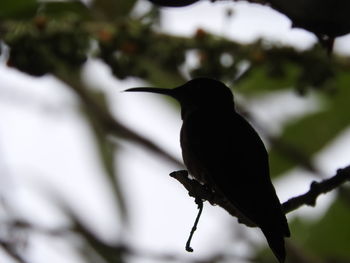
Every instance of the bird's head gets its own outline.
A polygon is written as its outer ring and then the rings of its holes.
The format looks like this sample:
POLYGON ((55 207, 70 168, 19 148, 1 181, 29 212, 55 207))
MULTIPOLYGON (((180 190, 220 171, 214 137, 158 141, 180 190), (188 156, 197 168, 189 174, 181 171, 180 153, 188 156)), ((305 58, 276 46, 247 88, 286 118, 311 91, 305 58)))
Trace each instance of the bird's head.
POLYGON ((227 105, 232 107, 234 104, 233 99, 233 95, 229 88, 221 82, 213 79, 207 78, 196 78, 189 81, 182 85, 172 89, 157 88, 149 87, 145 87, 131 88, 124 91, 131 92, 148 92, 162 94, 170 96, 176 99, 180 104, 183 111, 189 111, 194 110, 200 108, 215 108, 222 107, 227 105))

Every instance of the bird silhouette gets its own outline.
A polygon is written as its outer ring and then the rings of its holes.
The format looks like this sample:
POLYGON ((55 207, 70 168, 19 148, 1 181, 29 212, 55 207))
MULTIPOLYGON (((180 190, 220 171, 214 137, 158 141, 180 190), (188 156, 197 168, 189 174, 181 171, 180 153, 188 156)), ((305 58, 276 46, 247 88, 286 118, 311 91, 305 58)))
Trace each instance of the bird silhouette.
POLYGON ((147 92, 163 94, 174 98, 181 104, 181 114, 183 122, 180 135, 183 160, 190 174, 199 181, 207 186, 214 192, 222 196, 236 208, 242 216, 260 228, 267 239, 269 246, 280 263, 284 262, 286 256, 284 238, 290 236, 289 227, 269 175, 269 169, 268 154, 262 141, 252 126, 236 111, 232 93, 229 88, 217 80, 206 78, 197 78, 173 89, 167 89, 146 87, 132 88, 125 91, 132 92, 147 92))

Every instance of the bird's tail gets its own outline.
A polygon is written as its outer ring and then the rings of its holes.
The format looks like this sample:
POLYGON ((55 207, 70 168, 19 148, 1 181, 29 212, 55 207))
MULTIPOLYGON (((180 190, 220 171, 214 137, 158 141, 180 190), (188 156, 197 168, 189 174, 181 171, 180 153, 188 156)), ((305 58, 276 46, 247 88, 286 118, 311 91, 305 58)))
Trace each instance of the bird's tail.
POLYGON ((275 229, 266 228, 262 228, 262 231, 266 238, 269 246, 276 257, 278 259, 279 263, 283 263, 285 262, 286 254, 285 249, 284 234, 279 231, 275 229))

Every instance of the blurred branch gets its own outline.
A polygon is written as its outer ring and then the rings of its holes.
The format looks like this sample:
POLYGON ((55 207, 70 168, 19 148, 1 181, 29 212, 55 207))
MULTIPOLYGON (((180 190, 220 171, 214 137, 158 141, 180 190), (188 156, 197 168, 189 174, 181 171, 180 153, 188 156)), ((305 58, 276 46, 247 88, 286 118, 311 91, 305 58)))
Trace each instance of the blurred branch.
MULTIPOLYGON (((100 239, 87 227, 84 224, 74 213, 68 206, 61 203, 62 208, 69 216, 73 222, 73 226, 70 228, 63 228, 51 229, 31 224, 22 220, 16 220, 6 223, 8 228, 12 230, 27 231, 36 232, 44 235, 64 237, 65 235, 69 235, 73 233, 80 235, 87 244, 100 256, 107 262, 124 262, 121 258, 126 255, 135 257, 144 258, 161 262, 167 262, 171 261, 189 263, 211 263, 231 259, 229 260, 249 261, 253 262, 253 259, 236 255, 230 254, 225 255, 221 253, 218 253, 201 259, 185 258, 175 254, 163 252, 163 253, 146 250, 137 248, 137 249, 127 244, 120 243, 110 244, 100 239)), ((12 246, 8 243, 0 241, 0 246, 7 246, 6 250, 9 249, 8 253, 17 258, 19 263, 28 263, 23 260, 21 262, 21 257, 14 251, 12 246)))
POLYGON ((79 78, 73 78, 71 74, 68 75, 63 73, 57 72, 55 76, 68 85, 78 96, 82 102, 88 112, 94 116, 101 126, 105 128, 107 132, 118 137, 121 137, 130 141, 137 143, 141 145, 147 149, 161 156, 170 162, 179 167, 183 167, 182 162, 177 159, 167 152, 155 144, 151 141, 125 126, 116 120, 109 112, 104 109, 99 104, 90 93, 86 87, 82 84, 79 78))
POLYGON ((0 247, 2 247, 4 251, 6 251, 9 256, 17 262, 20 263, 27 263, 27 262, 16 250, 14 246, 17 245, 7 241, 1 240, 0 241, 0 247))
MULTIPOLYGON (((115 194, 116 201, 120 210, 121 219, 125 222, 127 222, 128 216, 128 211, 126 203, 121 187, 116 167, 116 159, 115 157, 118 149, 117 145, 110 140, 108 132, 99 123, 98 119, 95 118, 96 116, 92 114, 84 108, 84 115, 94 135, 96 147, 99 152, 99 158, 107 176, 107 178, 111 185, 115 194)), ((108 102, 106 96, 103 92, 90 91, 91 95, 98 101, 100 106, 106 113, 110 114, 108 106, 108 102)))
MULTIPOLYGON (((312 182, 309 191, 299 196, 290 199, 282 204, 282 208, 285 213, 288 213, 299 208, 304 205, 314 206, 316 205, 316 201, 319 195, 324 194, 333 190, 340 186, 344 183, 350 180, 350 166, 345 167, 347 168, 339 169, 335 175, 328 179, 318 182, 312 182)), ((192 197, 208 201, 213 205, 215 204, 220 206, 232 215, 238 218, 239 223, 242 223, 248 226, 256 226, 251 222, 247 221, 240 213, 236 208, 231 205, 224 197, 214 192, 194 179, 190 179, 188 176, 188 172, 184 170, 180 171, 173 172, 169 175, 179 181, 186 189, 191 197, 192 197)))

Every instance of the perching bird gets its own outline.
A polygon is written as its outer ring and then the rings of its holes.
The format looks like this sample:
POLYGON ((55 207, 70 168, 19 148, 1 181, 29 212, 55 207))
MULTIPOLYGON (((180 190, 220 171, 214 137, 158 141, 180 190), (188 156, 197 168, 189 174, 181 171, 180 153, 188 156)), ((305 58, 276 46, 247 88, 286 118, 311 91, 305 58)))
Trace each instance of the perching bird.
POLYGON ((233 96, 229 88, 217 80, 206 78, 197 78, 173 89, 166 89, 145 87, 129 89, 125 91, 138 92, 147 92, 163 94, 174 98, 181 104, 181 114, 183 122, 180 137, 183 160, 190 174, 200 182, 207 185, 211 190, 227 199, 244 217, 259 227, 265 236, 270 247, 280 263, 284 262, 286 256, 284 238, 290 236, 289 227, 269 175, 269 168, 268 155, 264 145, 256 131, 241 115, 236 112, 233 96))

